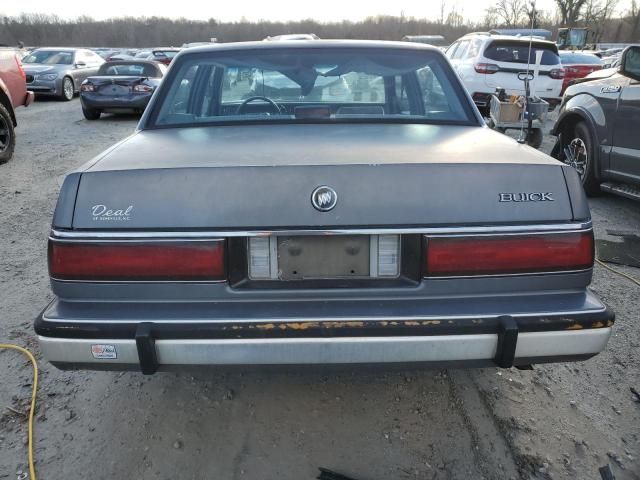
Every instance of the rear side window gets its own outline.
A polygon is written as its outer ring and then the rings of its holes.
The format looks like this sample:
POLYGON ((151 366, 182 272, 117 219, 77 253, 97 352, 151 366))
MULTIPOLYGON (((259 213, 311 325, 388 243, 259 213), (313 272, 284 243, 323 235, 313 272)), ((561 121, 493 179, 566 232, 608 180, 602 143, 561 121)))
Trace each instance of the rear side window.
POLYGON ((561 63, 558 55, 553 46, 534 42, 531 47, 531 56, 528 61, 529 43, 522 41, 497 40, 491 43, 484 52, 484 56, 488 59, 500 62, 525 64, 529 63, 534 64, 536 59, 536 51, 543 51, 541 65, 557 65, 561 63))
POLYGON ((467 40, 463 41, 461 41, 458 47, 452 55, 451 58, 454 59, 458 59, 463 58, 467 50, 468 46, 470 42, 467 40))

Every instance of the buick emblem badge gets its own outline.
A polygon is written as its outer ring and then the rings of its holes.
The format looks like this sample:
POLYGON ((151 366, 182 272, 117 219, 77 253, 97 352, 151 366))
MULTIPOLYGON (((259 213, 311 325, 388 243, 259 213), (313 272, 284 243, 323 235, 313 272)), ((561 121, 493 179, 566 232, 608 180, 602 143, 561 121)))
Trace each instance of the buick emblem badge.
POLYGON ((325 186, 318 186, 312 193, 311 198, 312 205, 319 211, 324 212, 332 210, 336 206, 337 200, 337 193, 331 187, 325 186))

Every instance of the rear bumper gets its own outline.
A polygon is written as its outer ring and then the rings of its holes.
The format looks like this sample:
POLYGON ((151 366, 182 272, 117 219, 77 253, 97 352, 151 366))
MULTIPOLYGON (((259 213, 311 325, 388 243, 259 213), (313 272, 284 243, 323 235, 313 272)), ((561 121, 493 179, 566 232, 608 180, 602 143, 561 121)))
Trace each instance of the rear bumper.
POLYGON ((112 109, 121 109, 144 110, 149 102, 152 94, 139 94, 123 96, 108 96, 93 94, 89 94, 82 92, 80 96, 81 102, 83 106, 88 108, 105 110, 112 109))
MULTIPOLYGON (((158 367, 181 365, 294 365, 407 363, 485 365, 496 364, 500 340, 500 334, 473 334, 469 335, 443 335, 368 337, 222 339, 176 339, 154 340, 153 346, 158 367)), ((56 366, 65 367, 138 369, 141 364, 140 353, 136 339, 79 339, 57 338, 39 336, 40 347, 44 356, 56 366), (91 351, 97 347, 99 352, 95 355, 91 351)), ((524 365, 543 362, 587 359, 603 350, 611 334, 611 327, 577 331, 531 332, 518 334, 512 365, 524 365)))
MULTIPOLYGON (((244 303, 235 312, 219 303, 210 308, 186 304, 176 305, 176 313, 183 309, 181 320, 174 317, 170 303, 161 306, 166 318, 150 304, 129 306, 117 317, 101 318, 100 306, 94 303, 83 318, 63 318, 75 306, 62 305, 56 300, 36 319, 35 328, 44 357, 59 368, 115 369, 140 370, 147 374, 173 366, 208 365, 277 365, 410 363, 433 364, 497 365, 503 367, 558 361, 582 360, 597 354, 606 347, 615 315, 588 292, 582 309, 541 313, 518 311, 471 315, 435 314, 437 301, 430 301, 431 308, 421 307, 422 313, 410 309, 410 301, 401 302, 393 308, 381 303, 373 305, 378 314, 359 308, 357 300, 339 309, 357 307, 347 316, 326 308, 306 308, 302 305, 289 304, 285 316, 274 316, 270 310, 283 314, 282 306, 261 306, 262 313, 248 317, 254 307, 244 303), (320 311, 327 316, 318 317, 320 311)), ((549 297, 547 306, 555 302, 549 297)))

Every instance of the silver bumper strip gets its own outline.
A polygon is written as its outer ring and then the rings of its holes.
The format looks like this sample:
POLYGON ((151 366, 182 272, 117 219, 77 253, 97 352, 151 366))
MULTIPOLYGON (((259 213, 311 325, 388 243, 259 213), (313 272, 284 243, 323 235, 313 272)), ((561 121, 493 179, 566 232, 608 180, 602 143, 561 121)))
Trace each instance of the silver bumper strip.
MULTIPOLYGON (((155 340, 155 346, 159 365, 284 365, 339 364, 478 361, 490 361, 495 357, 498 343, 498 334, 386 337, 257 339, 191 340, 155 340)), ((80 339, 65 339, 39 336, 39 342, 44 357, 51 362, 73 364, 139 364, 136 340, 80 339)), ((515 358, 576 357, 596 354, 603 350, 611 334, 611 328, 519 333, 515 358)))
POLYGON ((478 226, 395 228, 391 227, 373 228, 337 228, 319 229, 277 230, 183 231, 137 231, 79 230, 73 231, 51 229, 50 238, 58 240, 97 241, 127 240, 180 239, 208 239, 232 237, 246 237, 280 235, 355 235, 360 234, 373 235, 396 234, 460 235, 481 234, 515 234, 526 233, 530 234, 556 232, 584 231, 592 228, 591 220, 582 222, 541 224, 478 226))

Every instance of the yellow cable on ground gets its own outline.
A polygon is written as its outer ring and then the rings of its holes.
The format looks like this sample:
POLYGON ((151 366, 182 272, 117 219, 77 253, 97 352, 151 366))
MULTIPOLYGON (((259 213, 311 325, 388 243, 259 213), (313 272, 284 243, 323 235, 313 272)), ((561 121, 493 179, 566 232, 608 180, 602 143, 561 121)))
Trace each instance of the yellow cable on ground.
POLYGON ((20 346, 11 344, 4 344, 0 343, 0 348, 16 350, 27 356, 31 363, 33 368, 33 378, 31 402, 28 419, 28 461, 30 480, 36 480, 36 476, 34 463, 33 446, 33 422, 34 416, 38 382, 38 369, 36 361, 34 357, 30 351, 20 346))
POLYGON ((607 265, 602 261, 596 258, 596 262, 600 265, 604 267, 606 269, 627 279, 639 286, 640 286, 640 281, 633 277, 625 273, 607 265))

